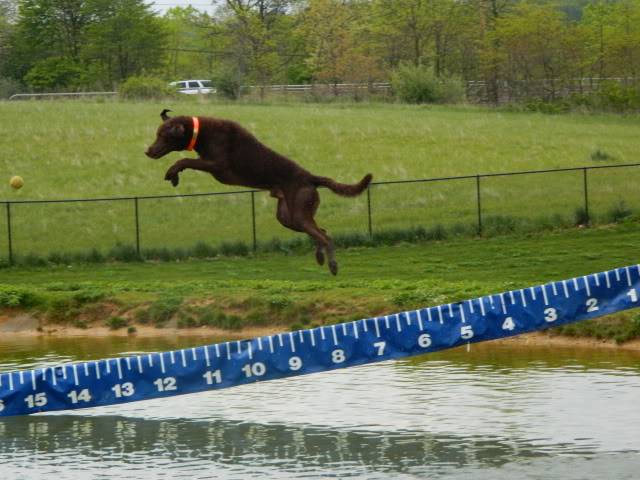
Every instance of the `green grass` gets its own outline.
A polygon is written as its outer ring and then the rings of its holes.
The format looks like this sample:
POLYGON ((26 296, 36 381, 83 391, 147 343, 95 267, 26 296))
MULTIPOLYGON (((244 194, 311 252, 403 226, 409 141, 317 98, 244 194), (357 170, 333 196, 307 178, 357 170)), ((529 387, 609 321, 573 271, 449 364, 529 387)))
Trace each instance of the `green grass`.
MULTIPOLYGON (((541 114, 509 113, 471 107, 426 107, 391 105, 254 105, 187 102, 147 103, 55 101, 51 102, 3 102, 0 123, 0 148, 3 153, 0 163, 8 181, 10 175, 21 174, 27 183, 16 193, 5 184, 1 200, 48 199, 149 195, 237 190, 220 184, 201 172, 186 171, 176 190, 163 180, 165 169, 185 152, 153 162, 142 153, 153 140, 162 108, 171 107, 176 114, 211 115, 238 120, 271 147, 287 155, 316 173, 347 182, 359 180, 364 173, 372 172, 376 181, 465 175, 603 164, 602 157, 614 158, 617 163, 638 162, 640 117, 636 116, 590 115, 545 116, 541 114)), ((67 253, 92 252, 97 261, 119 243, 130 249, 135 243, 134 203, 130 201, 71 204, 12 205, 13 250, 17 256, 62 257, 67 253)), ((251 197, 242 195, 139 201, 141 246, 161 258, 166 249, 193 249, 199 243, 218 248, 222 242, 252 244, 251 197)), ((583 206, 583 172, 560 173, 482 179, 481 190, 484 222, 487 233, 534 230, 575 224, 576 211, 583 206)), ((373 232, 422 226, 431 229, 441 226, 451 231, 472 231, 476 223, 476 179, 406 185, 376 186, 371 191, 373 232)), ((636 194, 640 168, 592 171, 589 175, 590 214, 595 222, 609 222, 612 210, 623 201, 630 212, 640 212, 640 197, 636 194)), ((324 191, 318 221, 336 236, 367 232, 367 196, 347 200, 324 191)), ((275 203, 265 192, 256 197, 256 228, 259 241, 264 244, 275 237, 284 242, 301 236, 282 228, 274 218, 275 203)), ((0 210, 0 256, 7 255, 6 212, 0 210)))
MULTIPOLYGON (((13 268, 0 271, 0 306, 10 309, 33 310, 59 322, 72 322, 74 318, 120 317, 135 323, 162 326, 194 327, 206 325, 229 329, 270 325, 296 327, 338 322, 424 306, 430 306, 538 284, 637 263, 637 246, 640 242, 640 228, 635 222, 614 227, 572 230, 546 234, 508 235, 487 239, 463 239, 372 248, 355 248, 338 251, 341 273, 336 278, 315 264, 311 252, 286 255, 279 253, 261 254, 253 258, 219 258, 208 261, 58 266, 43 268, 13 268), (96 306, 109 305, 108 314, 96 306)), ((616 322, 619 328, 604 328, 612 338, 632 338, 635 327, 629 312, 599 322, 616 322)))

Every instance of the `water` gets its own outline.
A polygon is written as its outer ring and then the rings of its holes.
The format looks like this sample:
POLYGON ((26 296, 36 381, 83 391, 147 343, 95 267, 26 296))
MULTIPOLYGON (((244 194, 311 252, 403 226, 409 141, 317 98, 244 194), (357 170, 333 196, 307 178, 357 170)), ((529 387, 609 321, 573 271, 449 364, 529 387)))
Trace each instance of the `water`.
MULTIPOLYGON (((0 419, 0 478, 5 479, 188 479, 315 478, 324 477, 382 479, 444 478, 465 479, 560 478, 565 479, 638 478, 640 470, 640 354, 612 351, 509 347, 481 343, 469 351, 457 350, 405 360, 257 384, 214 392, 94 409, 0 419)), ((101 358, 117 353, 164 350, 210 343, 212 339, 115 339, 0 339, 0 371, 68 361, 101 358)))

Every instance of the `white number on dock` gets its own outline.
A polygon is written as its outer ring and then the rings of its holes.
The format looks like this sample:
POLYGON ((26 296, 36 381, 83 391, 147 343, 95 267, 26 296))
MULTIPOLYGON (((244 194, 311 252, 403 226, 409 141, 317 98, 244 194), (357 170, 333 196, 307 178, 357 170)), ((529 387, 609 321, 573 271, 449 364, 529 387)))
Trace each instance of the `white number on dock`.
POLYGON ((381 342, 377 342, 373 344, 377 349, 377 354, 378 356, 382 356, 384 353, 386 342, 382 341, 381 342))
POLYGON ((160 378, 153 382, 156 386, 159 392, 168 391, 173 391, 177 390, 176 383, 176 379, 173 377, 166 377, 164 378, 160 378))
POLYGON ((0 412, 2 412, 4 410, 5 406, 3 400, 0 400, 0 412))
POLYGON ((550 307, 544 310, 545 317, 544 317, 547 322, 552 322, 558 319, 556 308, 550 307))
POLYGON ((332 359, 333 363, 340 363, 344 362, 346 358, 345 359, 344 351, 340 349, 335 349, 337 350, 332 351, 332 359))
POLYGON ((132 396, 135 392, 133 384, 128 382, 121 384, 117 384, 112 387, 112 391, 114 391, 116 398, 127 397, 132 396))
POLYGON ((630 289, 627 294, 630 298, 632 302, 637 302, 638 300, 638 296, 636 290, 637 289, 630 289))
POLYGON ((79 392, 75 391, 71 391, 67 396, 70 398, 72 403, 75 404, 79 403, 81 401, 86 402, 90 402, 92 398, 88 389, 84 389, 79 392))
POLYGON ((289 359, 289 366, 292 371, 296 371, 300 369, 302 366, 302 361, 300 357, 294 356, 289 359))
POLYGON ((515 324, 512 317, 507 317, 504 321, 502 325, 502 329, 511 331, 514 330, 515 326, 515 324))
POLYGON ((461 338, 466 340, 471 339, 474 335, 474 333, 471 326, 470 325, 466 325, 461 327, 461 338))
POLYGON ((242 369, 248 379, 253 376, 263 376, 266 372, 266 368, 264 364, 265 363, 257 362, 253 364, 246 364, 242 369))
POLYGON ((599 307, 597 306, 598 300, 595 298, 589 298, 586 303, 587 307, 587 312, 594 312, 599 310, 599 307))
POLYGON ((220 370, 217 370, 213 371, 207 371, 203 376, 206 380, 207 384, 211 385, 214 383, 221 383, 222 379, 220 370))
POLYGON ((35 393, 37 394, 26 396, 25 401, 29 408, 42 407, 47 404, 47 398, 45 393, 35 393))
POLYGON ((420 347, 424 348, 428 348, 432 343, 430 335, 426 333, 422 334, 418 337, 418 343, 420 347))

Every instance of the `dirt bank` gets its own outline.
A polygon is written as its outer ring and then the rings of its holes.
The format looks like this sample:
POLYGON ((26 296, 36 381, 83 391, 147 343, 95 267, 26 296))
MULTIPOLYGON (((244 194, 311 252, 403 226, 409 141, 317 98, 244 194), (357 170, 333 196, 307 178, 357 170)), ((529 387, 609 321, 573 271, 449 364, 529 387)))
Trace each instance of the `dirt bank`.
MULTIPOLYGON (((181 336, 206 337, 250 338, 278 333, 289 330, 287 326, 251 327, 238 330, 228 330, 210 327, 184 328, 167 327, 159 328, 143 325, 135 325, 135 333, 129 333, 126 327, 114 331, 98 323, 90 325, 86 329, 63 325, 45 323, 27 313, 15 316, 0 316, 0 335, 6 339, 15 336, 97 337, 134 335, 140 337, 170 337, 181 336)), ((573 337, 557 335, 552 335, 547 332, 536 332, 493 341, 499 344, 512 345, 522 347, 568 347, 629 350, 634 351, 640 351, 640 340, 635 340, 622 344, 618 344, 611 340, 602 340, 586 337, 573 337)))

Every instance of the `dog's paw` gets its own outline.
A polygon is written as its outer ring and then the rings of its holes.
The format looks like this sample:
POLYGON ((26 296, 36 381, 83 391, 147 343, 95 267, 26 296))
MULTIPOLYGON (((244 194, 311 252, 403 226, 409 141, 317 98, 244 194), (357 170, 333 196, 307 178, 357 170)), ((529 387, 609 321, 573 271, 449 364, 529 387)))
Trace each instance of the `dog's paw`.
POLYGON ((334 260, 330 260, 329 263, 329 269, 332 275, 337 275, 338 271, 338 263, 334 260))
POLYGON ((172 168, 171 168, 166 172, 165 176, 165 180, 170 181, 174 187, 178 185, 179 183, 179 176, 178 171, 172 168))

